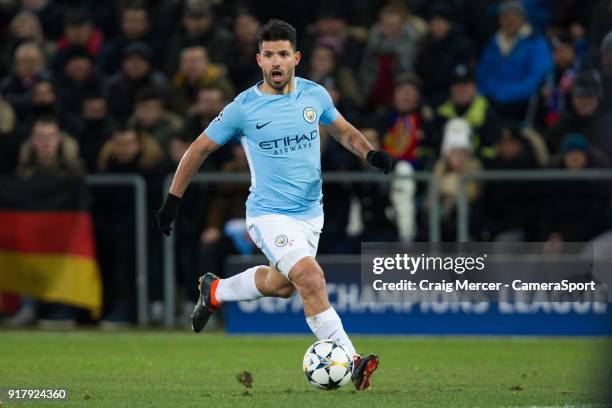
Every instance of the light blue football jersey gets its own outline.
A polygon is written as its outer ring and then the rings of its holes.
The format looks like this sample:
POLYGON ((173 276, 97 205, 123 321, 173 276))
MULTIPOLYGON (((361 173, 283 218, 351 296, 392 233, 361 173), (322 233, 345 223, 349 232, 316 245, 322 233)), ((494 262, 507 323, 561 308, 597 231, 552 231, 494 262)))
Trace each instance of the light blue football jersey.
POLYGON ((312 218, 322 214, 322 189, 319 123, 329 125, 337 118, 338 113, 326 89, 311 81, 296 76, 294 91, 284 95, 273 95, 262 92, 259 88, 261 82, 241 93, 214 119, 204 131, 209 138, 222 145, 235 136, 239 136, 247 156, 251 175, 250 193, 246 203, 247 216, 252 217, 269 214, 285 214, 300 219, 312 218))

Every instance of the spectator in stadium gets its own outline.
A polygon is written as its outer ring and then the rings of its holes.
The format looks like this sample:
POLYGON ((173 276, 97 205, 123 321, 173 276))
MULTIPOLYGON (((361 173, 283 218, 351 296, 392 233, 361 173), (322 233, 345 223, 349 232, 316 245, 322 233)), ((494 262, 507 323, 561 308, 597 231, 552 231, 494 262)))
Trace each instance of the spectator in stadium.
MULTIPOLYGON (((595 180, 572 180, 548 184, 545 190, 547 202, 543 216, 545 239, 549 241, 586 242, 594 238, 609 227, 609 221, 607 217, 607 211, 610 201, 610 191, 606 183, 595 180)), ((579 133, 570 133, 563 140, 561 144, 561 157, 558 167, 572 172, 584 169, 607 166, 608 162, 601 159, 601 155, 589 142, 586 136, 579 133)))
POLYGON ((601 46, 601 67, 603 91, 602 109, 608 111, 612 111, 612 31, 610 31, 603 40, 601 46))
POLYGON ((381 10, 379 21, 371 28, 360 70, 360 86, 362 87, 367 106, 372 107, 381 106, 386 107, 392 104, 394 89, 394 84, 400 74, 412 72, 414 69, 416 46, 419 35, 407 21, 409 12, 401 3, 393 3, 386 6, 381 10))
MULTIPOLYGON (((436 163, 433 170, 433 175, 437 183, 440 200, 440 208, 442 220, 442 241, 455 241, 457 232, 456 223, 457 201, 460 177, 465 174, 481 171, 481 162, 472 155, 470 138, 471 130, 469 123, 462 118, 453 118, 446 124, 441 149, 441 157, 436 163)), ((479 182, 471 181, 466 184, 467 196, 471 208, 470 227, 471 236, 478 236, 480 220, 478 216, 480 212, 476 210, 481 193, 479 182)))
POLYGON ((314 48, 319 45, 323 45, 332 48, 336 55, 338 60, 354 74, 358 73, 363 56, 364 47, 367 37, 367 30, 356 27, 349 27, 344 14, 343 7, 340 3, 331 1, 321 5, 316 18, 305 36, 304 44, 301 48, 305 56, 310 56, 314 48))
POLYGON ((393 96, 393 108, 377 115, 377 128, 381 129, 383 149, 389 153, 395 161, 402 160, 407 161, 416 169, 422 169, 431 168, 437 156, 436 151, 436 145, 432 139, 430 126, 433 115, 431 108, 422 103, 421 90, 421 80, 413 74, 406 74, 399 77, 393 96))
POLYGON ((451 76, 450 97, 435 110, 435 134, 434 139, 437 141, 441 140, 447 122, 451 119, 459 117, 466 120, 471 128, 471 134, 472 152, 481 159, 489 159, 495 156, 494 146, 499 139, 501 119, 486 97, 478 93, 474 71, 468 65, 460 64, 455 66, 451 76))
POLYGON ((574 20, 569 26, 569 32, 571 36, 574 41, 574 45, 579 63, 583 64, 585 60, 588 56, 589 48, 589 44, 587 36, 587 25, 583 22, 578 21, 574 20))
POLYGON ((103 89, 104 79, 102 75, 97 71, 92 58, 87 52, 85 48, 76 46, 66 50, 65 57, 65 65, 63 70, 57 79, 56 84, 57 84, 58 102, 62 109, 73 114, 80 115, 83 101, 88 93, 99 92, 103 89))
POLYGON ((417 36, 417 40, 419 40, 426 35, 428 28, 427 21, 418 14, 416 12, 412 12, 415 8, 410 9, 411 5, 405 2, 396 0, 389 0, 383 8, 383 10, 386 6, 390 6, 392 8, 397 7, 397 11, 405 16, 404 19, 406 23, 417 36))
MULTIPOLYGON (((360 250, 360 242, 394 242, 398 240, 398 228, 388 215, 392 208, 392 204, 390 198, 390 183, 374 183, 359 183, 353 190, 357 195, 361 210, 360 214, 363 225, 363 231, 358 239, 357 244, 353 249, 357 254, 360 250)), ((381 148, 381 139, 377 130, 373 128, 361 128, 360 130, 373 148, 377 150, 381 148)), ((364 160, 360 160, 360 165, 362 170, 371 172, 375 169, 364 160)))
MULTIPOLYGON (((605 37, 612 29, 612 8, 609 0, 599 0, 595 6, 588 22, 588 36, 592 55, 593 54, 597 54, 597 49, 605 37)), ((583 4, 585 2, 581 2, 581 7, 583 4)))
POLYGON ((159 169, 163 166, 163 152, 160 146, 152 136, 142 134, 138 133, 135 129, 127 127, 117 126, 110 140, 105 143, 98 157, 98 169, 100 172, 117 173, 134 173, 147 174, 160 173, 159 169))
POLYGON ((77 116, 63 110, 57 102, 56 89, 52 82, 48 80, 38 80, 32 87, 30 104, 29 109, 25 117, 18 122, 17 131, 20 137, 27 137, 31 132, 32 124, 42 117, 51 116, 56 118, 61 129, 65 131, 72 136, 79 130, 79 121, 77 116))
POLYGON ((81 176, 85 174, 85 167, 79 156, 78 142, 62 132, 56 119, 50 116, 38 118, 32 127, 32 132, 28 140, 21 147, 19 153, 19 162, 16 171, 16 175, 23 178, 29 178, 44 174, 49 174, 61 176, 81 176))
MULTIPOLYGON (((516 182, 488 183, 485 188, 482 207, 484 220, 485 240, 504 241, 536 241, 539 233, 536 227, 540 216, 540 186, 536 184, 525 183, 521 181, 516 182)), ((527 128, 521 128, 519 123, 513 122, 504 125, 501 130, 501 136, 495 147, 496 154, 494 158, 483 162, 486 168, 492 170, 519 170, 543 168, 548 165, 548 153, 543 139, 535 130, 527 128)))
MULTIPOLYGON (((30 122, 31 126, 39 117, 46 116, 55 116, 59 112, 59 108, 56 103, 57 99, 54 84, 49 80, 42 79, 36 82, 32 88, 31 101, 31 106, 26 122, 30 122)), ((59 126, 63 127, 63 123, 59 126)))
POLYGON ((232 43, 232 51, 229 53, 233 56, 231 63, 227 65, 229 76, 233 84, 235 84, 237 89, 245 89, 257 83, 261 78, 261 72, 258 66, 252 63, 258 50, 257 36, 260 29, 260 23, 253 15, 246 13, 241 13, 236 18, 234 22, 234 36, 235 40, 232 43))
MULTIPOLYGON (((332 77, 324 77, 320 83, 327 91, 330 95, 335 106, 339 111, 343 112, 343 115, 347 120, 358 121, 362 118, 362 109, 356 104, 354 99, 345 97, 341 90, 337 81, 332 77)), ((326 130, 321 130, 322 134, 326 130)))
POLYGON ((353 75, 349 69, 340 64, 334 49, 328 46, 322 45, 317 45, 312 50, 307 78, 322 85, 329 80, 334 81, 334 88, 338 90, 342 97, 344 104, 350 106, 353 111, 362 105, 362 99, 353 75))
MULTIPOLYGON (((100 261, 104 278, 109 308, 102 324, 110 327, 128 324, 132 319, 133 304, 134 256, 133 198, 126 188, 115 187, 105 196, 100 196, 106 204, 99 215, 101 219, 106 221, 100 225, 99 236, 104 238, 100 243, 100 261)), ((147 206, 156 206, 161 194, 162 179, 166 169, 162 150, 153 137, 140 134, 130 127, 118 126, 110 139, 102 147, 98 160, 98 169, 101 173, 124 174, 139 174, 144 177, 147 185, 147 206)), ((148 255, 151 290, 151 298, 156 301, 161 298, 160 254, 161 242, 155 239, 154 234, 149 234, 149 251, 148 255)))
POLYGON ((149 86, 156 86, 164 93, 166 89, 166 79, 160 72, 153 70, 151 61, 152 55, 150 47, 144 43, 140 42, 136 42, 131 44, 124 49, 122 65, 121 71, 109 79, 106 86, 106 94, 110 113, 118 122, 125 121, 132 115, 134 107, 135 96, 139 90, 149 86))
POLYGON ((53 41, 57 40, 64 32, 63 26, 64 22, 64 11, 62 5, 59 4, 51 0, 20 0, 22 11, 33 12, 38 18, 44 34, 44 37, 53 41))
POLYGON ((15 110, 18 120, 24 119, 27 115, 31 107, 32 91, 33 86, 38 80, 50 78, 49 74, 45 69, 45 61, 43 53, 35 43, 31 42, 27 42, 16 47, 14 58, 14 73, 4 77, 0 85, 0 93, 8 103, 10 103, 15 110))
POLYGON ((108 112, 107 103, 101 92, 92 92, 86 96, 83 102, 82 107, 80 130, 75 136, 78 137, 80 148, 81 157, 84 159, 88 169, 88 172, 93 173, 97 172, 97 166, 98 156, 102 147, 111 136, 113 132, 113 123, 108 112))
POLYGON ((475 60, 475 50, 470 41, 453 24, 453 11, 450 5, 446 3, 438 2, 431 7, 428 32, 420 44, 416 65, 416 72, 423 81, 423 93, 426 97, 429 104, 433 106, 438 106, 447 99, 455 67, 460 64, 471 66, 475 60))
POLYGON ((112 136, 103 146, 98 157, 98 171, 102 173, 133 173, 142 175, 147 183, 148 205, 154 207, 158 204, 161 197, 162 181, 167 171, 168 164, 165 160, 162 148, 152 136, 140 133, 134 129, 120 124, 115 126, 112 136))
POLYGON ((507 119, 522 120, 526 119, 528 106, 531 96, 536 94, 546 75, 552 66, 552 58, 550 49, 545 39, 541 36, 533 32, 532 28, 526 20, 525 10, 522 2, 518 0, 507 0, 499 5, 499 29, 483 51, 478 68, 478 83, 479 89, 494 105, 502 116, 507 119))
MULTIPOLYGON (((215 86, 203 88, 199 90, 197 99, 194 105, 191 106, 188 112, 185 127, 187 134, 194 135, 199 135, 219 114, 227 103, 227 100, 222 89, 215 86)), ((233 158, 232 147, 224 145, 210 157, 206 160, 201 168, 204 171, 215 171, 220 170, 225 163, 233 158)))
POLYGON ((21 44, 28 42, 32 42, 36 44, 43 53, 45 60, 51 58, 55 52, 57 46, 44 38, 40 22, 36 14, 29 11, 21 11, 11 20, 8 32, 0 51, 0 77, 3 77, 7 72, 5 71, 13 65, 13 56, 16 48, 21 44))
MULTIPOLYGON (((349 216, 351 205, 351 192, 352 186, 347 183, 337 184, 323 183, 324 206, 326 217, 319 243, 319 249, 321 253, 337 253, 337 243, 347 239, 347 229, 349 222, 349 216)), ((320 128, 321 146, 321 167, 323 172, 337 172, 360 171, 361 167, 357 158, 333 139, 333 138, 324 128, 320 128)))
POLYGON ((554 65, 548 74, 544 85, 541 90, 541 95, 539 109, 541 116, 537 122, 543 127, 548 128, 557 122, 561 114, 567 111, 569 102, 572 85, 579 68, 579 64, 574 47, 574 40, 569 34, 561 33, 551 39, 554 65))
MULTIPOLYGON (((31 134, 27 141, 21 145, 17 167, 15 171, 16 176, 26 179, 45 177, 83 177, 86 171, 85 166, 79 156, 79 149, 78 144, 74 139, 62 132, 56 119, 51 116, 44 116, 37 119, 34 123, 31 134)), ((57 303, 52 304, 43 304, 40 308, 40 315, 45 319, 39 321, 40 327, 56 328, 70 328, 75 326, 75 310, 68 306, 57 303)), ((32 323, 36 318, 39 303, 32 299, 24 297, 22 301, 24 306, 19 314, 25 319, 20 322, 12 322, 17 324, 32 323)))
POLYGON ((6 135, 10 135, 14 131, 16 122, 15 112, 11 105, 0 95, 0 137, 5 137, 6 135))
POLYGON ((15 112, 11 105, 0 96, 0 175, 10 174, 14 171, 16 164, 18 148, 21 141, 15 136, 16 118, 15 112))
POLYGON ((104 43, 103 47, 98 59, 100 67, 105 74, 111 75, 117 72, 120 68, 120 64, 124 50, 129 44, 137 41, 146 43, 151 49, 154 57, 153 61, 159 61, 161 57, 156 39, 152 31, 149 13, 144 3, 136 2, 129 3, 121 10, 120 33, 111 40, 104 43))
MULTIPOLYGON (((393 209, 390 197, 390 183, 365 182, 367 183, 357 183, 352 186, 352 193, 356 199, 358 216, 356 218, 355 233, 338 242, 332 252, 336 253, 359 253, 361 248, 361 242, 394 242, 398 240, 398 228, 388 215, 393 209)), ((360 130, 374 149, 381 149, 381 142, 379 134, 375 128, 361 128, 360 130)), ((359 170, 369 172, 376 171, 365 160, 359 160, 359 170)))
POLYGON ((194 104, 189 107, 187 117, 187 123, 186 128, 188 134, 199 135, 208 125, 221 111, 226 104, 227 100, 222 89, 215 86, 205 87, 199 89, 197 95, 197 99, 194 104))
POLYGON ((568 28, 571 34, 575 39, 579 38, 585 38, 586 31, 585 27, 589 25, 594 13, 597 1, 593 2, 586 2, 579 0, 570 0, 562 2, 549 2, 550 14, 550 21, 548 31, 551 26, 568 28))
POLYGON ((234 89, 233 85, 226 76, 225 70, 222 66, 211 63, 208 58, 207 50, 201 46, 190 46, 181 51, 179 70, 174 77, 171 85, 169 106, 172 111, 180 115, 184 115, 188 113, 189 107, 193 105, 197 98, 198 92, 201 88, 213 86, 218 87, 223 90, 225 98, 229 98, 234 96, 234 89))
POLYGON ((134 115, 128 120, 128 125, 140 133, 145 133, 153 137, 163 149, 165 155, 169 155, 169 147, 171 139, 183 131, 183 121, 181 117, 165 109, 162 95, 158 89, 154 87, 147 87, 142 89, 136 94, 134 115))
POLYGON ((571 95, 572 110, 562 115, 558 122, 547 133, 547 143, 552 153, 559 154, 562 140, 570 133, 577 132, 586 137, 590 144, 599 149, 605 154, 608 160, 612 160, 612 139, 609 132, 612 127, 612 112, 601 109, 602 88, 598 72, 589 69, 578 74, 574 82, 571 95))
POLYGON ((92 58, 96 58, 101 50, 104 39, 104 35, 101 30, 95 27, 93 18, 90 12, 84 9, 75 9, 67 12, 64 28, 64 36, 57 41, 58 49, 51 63, 51 69, 54 74, 59 74, 64 68, 69 49, 74 46, 84 47, 92 58))
POLYGON ((218 64, 229 64, 232 60, 234 55, 229 55, 233 41, 231 33, 220 24, 215 24, 209 2, 196 0, 197 1, 186 2, 181 25, 168 42, 166 48, 166 65, 165 70, 169 78, 176 73, 182 51, 187 47, 199 45, 205 48, 209 53, 211 62, 218 64))
POLYGON ((491 2, 488 0, 471 0, 467 2, 460 0, 451 0, 450 3, 453 6, 454 14, 459 16, 458 22, 464 33, 474 45, 478 53, 482 50, 498 26, 495 21, 491 22, 491 2))

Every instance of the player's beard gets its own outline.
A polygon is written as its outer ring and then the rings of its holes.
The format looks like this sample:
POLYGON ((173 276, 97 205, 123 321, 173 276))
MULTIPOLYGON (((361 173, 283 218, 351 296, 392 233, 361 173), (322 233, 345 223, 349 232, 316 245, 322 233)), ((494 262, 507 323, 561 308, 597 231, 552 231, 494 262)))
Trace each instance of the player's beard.
POLYGON ((295 70, 291 69, 292 70, 286 72, 282 70, 278 69, 282 73, 283 79, 279 82, 275 82, 273 79, 273 72, 278 70, 277 69, 273 69, 267 72, 263 70, 264 79, 268 85, 272 88, 277 91, 282 91, 286 87, 289 82, 293 78, 295 70))

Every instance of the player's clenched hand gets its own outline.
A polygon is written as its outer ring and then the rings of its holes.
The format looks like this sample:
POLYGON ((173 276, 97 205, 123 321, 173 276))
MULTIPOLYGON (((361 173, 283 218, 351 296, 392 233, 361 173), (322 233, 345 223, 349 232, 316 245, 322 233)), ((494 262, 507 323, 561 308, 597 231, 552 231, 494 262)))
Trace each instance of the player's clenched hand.
POLYGON ((392 167, 392 160, 391 156, 387 152, 379 150, 370 150, 367 154, 366 159, 369 164, 380 169, 384 171, 385 174, 388 174, 392 167))
POLYGON ((170 236, 171 229, 171 224, 174 220, 178 214, 179 209, 181 201, 181 198, 173 195, 169 193, 161 208, 157 211, 156 218, 158 226, 161 232, 163 232, 166 236, 170 236))

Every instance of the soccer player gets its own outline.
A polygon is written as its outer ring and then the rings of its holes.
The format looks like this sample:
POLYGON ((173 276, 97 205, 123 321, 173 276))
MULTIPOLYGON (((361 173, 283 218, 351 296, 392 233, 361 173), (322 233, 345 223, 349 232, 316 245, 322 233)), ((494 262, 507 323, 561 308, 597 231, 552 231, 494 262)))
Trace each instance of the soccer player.
POLYGON ((263 73, 263 80, 240 94, 228 104, 191 145, 180 161, 168 195, 157 215, 158 226, 166 235, 170 234, 172 222, 178 214, 181 198, 192 178, 207 157, 234 136, 239 136, 247 156, 251 175, 250 194, 246 203, 246 226, 252 239, 270 261, 270 265, 255 266, 227 279, 220 279, 210 272, 199 278, 200 295, 192 316, 192 327, 196 333, 202 330, 210 317, 224 302, 256 299, 267 296, 289 298, 297 288, 302 299, 307 323, 318 339, 332 339, 341 345, 354 359, 353 382, 357 390, 369 389, 371 376, 378 366, 379 358, 376 354, 358 355, 342 324, 340 318, 329 302, 324 274, 315 258, 323 221, 319 123, 326 126, 337 141, 360 158, 388 173, 392 166, 392 160, 386 152, 374 150, 361 133, 336 110, 327 91, 316 83, 295 76, 295 68, 302 56, 296 49, 296 30, 289 24, 280 20, 270 20, 260 33, 257 62, 263 73))

